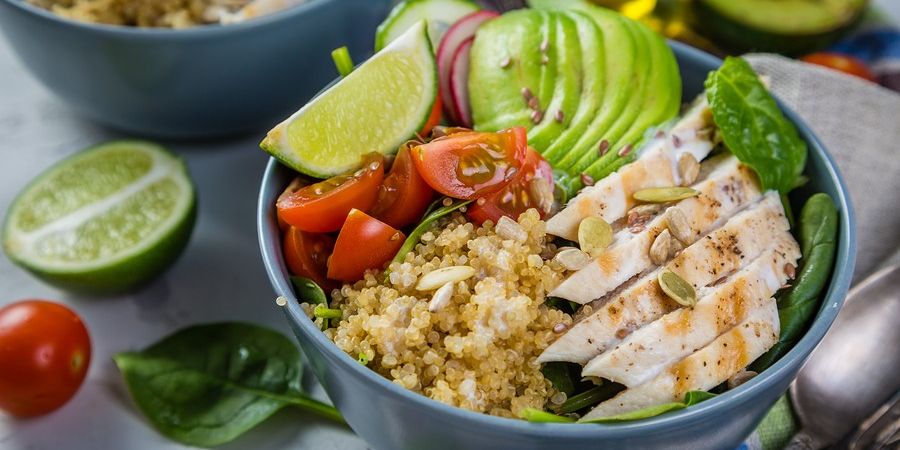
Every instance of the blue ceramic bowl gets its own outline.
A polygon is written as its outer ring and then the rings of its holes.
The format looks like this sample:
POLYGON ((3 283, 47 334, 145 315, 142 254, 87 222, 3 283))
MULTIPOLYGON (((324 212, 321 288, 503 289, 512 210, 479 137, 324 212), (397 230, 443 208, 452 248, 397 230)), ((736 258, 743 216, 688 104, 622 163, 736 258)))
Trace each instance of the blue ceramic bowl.
MULTIPOLYGON (((835 164, 808 127, 791 111, 786 110, 787 117, 796 124, 809 147, 809 161, 805 172, 811 181, 803 190, 796 192, 792 199, 796 209, 812 192, 826 192, 834 198, 840 211, 840 226, 836 267, 816 319, 806 334, 788 354, 767 370, 740 387, 696 406, 648 420, 614 425, 540 424, 479 414, 448 406, 402 388, 363 366, 340 350, 304 315, 292 291, 282 256, 274 205, 276 198, 295 174, 272 159, 264 175, 259 199, 258 222, 261 251, 268 274, 277 293, 289 299, 284 311, 319 380, 355 432, 377 449, 512 449, 516 450, 562 448, 567 450, 629 448, 736 449, 753 430, 776 400, 784 393, 811 352, 820 341, 838 313, 850 284, 855 258, 855 226, 849 196, 835 164)), ((716 58, 681 44, 672 43, 681 69, 685 98, 689 99, 700 93, 706 75, 721 63, 716 58)))
POLYGON ((51 91, 82 115, 107 125, 138 135, 171 138, 195 138, 242 133, 271 125, 295 110, 336 75, 330 56, 331 49, 347 44, 353 56, 360 60, 371 52, 371 39, 380 19, 386 15, 392 0, 310 0, 306 3, 268 16, 229 26, 211 25, 182 30, 153 29, 91 24, 68 20, 19 0, 0 0, 0 28, 27 69, 51 91))

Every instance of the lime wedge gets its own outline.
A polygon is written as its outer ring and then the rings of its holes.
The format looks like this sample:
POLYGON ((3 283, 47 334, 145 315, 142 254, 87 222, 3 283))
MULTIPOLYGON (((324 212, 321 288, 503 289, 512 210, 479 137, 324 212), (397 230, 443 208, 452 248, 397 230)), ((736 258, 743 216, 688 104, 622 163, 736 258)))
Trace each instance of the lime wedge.
POLYGON ((146 281, 159 273, 178 257, 189 239, 196 213, 195 191, 183 162, 158 145, 139 141, 118 141, 92 147, 61 162, 40 175, 21 192, 8 211, 3 231, 3 248, 11 260, 48 282, 63 288, 91 292, 112 292, 124 290, 146 281))
POLYGON ((426 123, 437 95, 437 69, 424 21, 420 21, 378 53, 270 131, 259 146, 286 165, 302 173, 319 178, 325 178, 349 172, 358 168, 362 162, 361 155, 372 152, 394 153, 402 143, 415 135, 426 123))

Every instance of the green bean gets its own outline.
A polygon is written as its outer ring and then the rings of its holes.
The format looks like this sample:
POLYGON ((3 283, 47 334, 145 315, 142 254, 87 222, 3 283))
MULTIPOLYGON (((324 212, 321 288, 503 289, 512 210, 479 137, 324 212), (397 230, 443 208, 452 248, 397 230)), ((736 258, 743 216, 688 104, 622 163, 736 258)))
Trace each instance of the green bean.
POLYGON ((781 330, 779 342, 751 366, 757 373, 774 363, 795 344, 818 308, 820 296, 830 276, 836 252, 838 217, 837 207, 827 194, 819 193, 810 197, 802 209, 799 221, 799 230, 801 250, 803 257, 802 266, 792 286, 780 292, 777 297, 781 330))

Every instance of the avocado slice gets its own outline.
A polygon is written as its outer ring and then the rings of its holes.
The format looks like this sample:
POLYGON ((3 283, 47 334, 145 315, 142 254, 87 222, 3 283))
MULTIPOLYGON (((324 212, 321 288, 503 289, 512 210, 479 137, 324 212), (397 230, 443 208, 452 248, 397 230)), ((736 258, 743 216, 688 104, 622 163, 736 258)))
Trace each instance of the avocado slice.
MULTIPOLYGON (((574 113, 564 111, 564 122, 567 126, 557 138, 542 151, 545 157, 552 160, 556 155, 565 154, 586 130, 598 113, 607 91, 606 61, 605 56, 607 52, 603 33, 594 21, 584 13, 579 11, 569 11, 568 16, 575 22, 577 35, 580 39, 582 80, 581 98, 577 108, 574 113)), ((615 53, 616 48, 622 47, 610 41, 611 52, 615 53)))
POLYGON ((574 115, 579 104, 582 91, 582 68, 581 47, 576 22, 567 13, 554 14, 557 26, 554 40, 546 42, 546 46, 542 52, 546 57, 546 65, 552 65, 555 69, 555 80, 549 102, 534 119, 540 120, 528 133, 528 141, 530 145, 542 153, 550 144, 556 140, 566 127, 566 118, 574 115))
POLYGON ((641 111, 629 128, 612 146, 608 154, 588 166, 584 165, 585 159, 580 160, 571 173, 578 173, 582 171, 598 180, 614 171, 620 166, 633 158, 636 152, 632 152, 624 158, 618 157, 617 152, 627 145, 639 145, 647 130, 670 120, 676 116, 680 108, 682 93, 680 75, 674 55, 661 36, 642 24, 634 23, 638 30, 644 37, 649 46, 651 66, 650 76, 646 80, 641 111))
POLYGON ((550 12, 523 9, 509 12, 484 24, 477 31, 470 55, 469 94, 475 129, 493 131, 514 126, 521 126, 531 129, 534 125, 531 119, 531 110, 522 92, 526 89, 537 97, 543 111, 549 103, 556 70, 549 64, 542 64, 540 48, 542 41, 550 39, 551 29, 555 34, 555 27, 550 12))
POLYGON ((693 11, 697 30, 723 45, 736 52, 765 51, 795 55, 815 50, 828 45, 861 18, 868 2, 864 0, 699 0, 694 2, 693 11))
MULTIPOLYGON (((571 150, 554 166, 572 175, 579 174, 600 157, 598 150, 599 143, 604 140, 611 146, 617 143, 638 117, 645 105, 643 100, 647 89, 647 81, 651 74, 652 64, 649 45, 645 35, 640 32, 636 22, 620 17, 626 32, 635 44, 633 64, 623 69, 627 74, 624 86, 619 87, 618 98, 607 101, 614 108, 618 108, 617 102, 624 101, 624 107, 603 122, 593 124, 571 150)), ((608 58, 610 67, 616 63, 608 58)))

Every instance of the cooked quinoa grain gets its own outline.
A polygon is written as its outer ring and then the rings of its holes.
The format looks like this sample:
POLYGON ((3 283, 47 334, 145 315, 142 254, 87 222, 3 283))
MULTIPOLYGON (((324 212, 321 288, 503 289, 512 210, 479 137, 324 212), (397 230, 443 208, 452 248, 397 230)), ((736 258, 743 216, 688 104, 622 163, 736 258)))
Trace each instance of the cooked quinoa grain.
POLYGON ((353 358, 365 353, 370 368, 406 388, 447 404, 500 416, 514 417, 525 407, 541 408, 557 393, 543 376, 536 358, 557 337, 553 330, 560 324, 571 325, 571 316, 543 304, 547 293, 562 280, 565 269, 557 262, 543 258, 541 254, 553 254, 555 250, 545 233, 545 224, 534 209, 520 216, 518 224, 527 235, 526 239, 504 233, 502 238, 490 223, 478 228, 457 213, 424 236, 413 252, 407 255, 403 263, 392 263, 387 281, 382 273, 368 273, 363 280, 334 292, 331 307, 343 309, 343 318, 337 326, 326 330, 326 335, 353 358), (432 270, 451 266, 468 266, 475 269, 476 276, 455 283, 450 299, 437 312, 428 311, 434 291, 420 292, 415 287, 418 280, 432 270))

